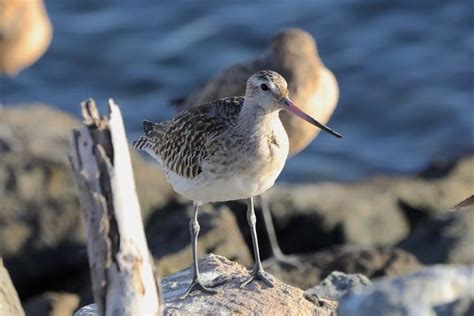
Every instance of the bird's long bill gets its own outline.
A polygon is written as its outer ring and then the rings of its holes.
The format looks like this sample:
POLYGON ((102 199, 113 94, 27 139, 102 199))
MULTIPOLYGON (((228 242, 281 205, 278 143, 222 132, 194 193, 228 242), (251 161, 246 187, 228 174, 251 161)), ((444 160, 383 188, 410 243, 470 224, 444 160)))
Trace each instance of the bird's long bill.
POLYGON ((297 116, 323 130, 339 138, 342 138, 342 135, 341 135, 335 131, 323 124, 317 121, 316 120, 299 109, 289 98, 286 97, 282 99, 281 98, 280 102, 283 108, 289 112, 297 116))

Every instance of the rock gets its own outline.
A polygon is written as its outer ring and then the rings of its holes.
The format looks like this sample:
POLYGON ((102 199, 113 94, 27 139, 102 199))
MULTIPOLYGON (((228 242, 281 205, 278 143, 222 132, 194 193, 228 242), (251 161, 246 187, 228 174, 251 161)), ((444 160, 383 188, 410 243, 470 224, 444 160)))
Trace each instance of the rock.
POLYGON ((474 181, 474 156, 471 155, 461 159, 455 163, 451 163, 452 166, 445 172, 435 178, 429 177, 404 177, 397 180, 394 189, 399 197, 400 204, 408 217, 412 222, 413 226, 427 218, 447 211, 457 202, 462 200, 473 193, 474 181))
POLYGON ((295 185, 280 185, 271 189, 268 194, 269 201, 281 247, 285 253, 300 253, 309 252, 337 244, 350 244, 364 246, 373 246, 392 245, 403 239, 409 232, 408 222, 400 211, 397 198, 391 190, 391 182, 381 178, 376 178, 359 183, 349 184, 338 184, 330 183, 295 185))
POLYGON ((305 289, 310 288, 335 271, 339 271, 349 274, 361 274, 370 279, 374 279, 386 276, 399 276, 420 269, 421 265, 414 256, 402 250, 395 248, 380 247, 376 248, 367 248, 355 246, 337 246, 326 250, 304 255, 298 255, 301 265, 296 268, 288 266, 284 264, 276 264, 267 268, 266 270, 289 284, 305 289))
MULTIPOLYGON (((338 244, 349 244, 367 247, 376 246, 393 246, 408 236, 416 225, 437 214, 443 213, 458 201, 471 194, 474 186, 474 156, 469 156, 452 164, 452 168, 436 177, 416 176, 378 176, 362 181, 348 184, 332 183, 278 185, 269 190, 268 195, 278 238, 284 253, 308 253, 338 244)), ((245 225, 245 215, 240 215, 239 224, 245 225)), ((264 231, 260 227, 259 236, 264 236, 264 231)), ((263 246, 261 251, 266 254, 267 246, 263 246)))
POLYGON ((338 310, 340 316, 352 315, 350 316, 393 315, 452 315, 445 313, 436 313, 436 311, 449 311, 458 300, 466 298, 470 300, 474 299, 474 266, 435 266, 412 273, 402 277, 383 279, 370 286, 356 289, 342 298, 338 310))
MULTIPOLYGON (((192 260, 189 227, 189 222, 192 216, 192 207, 181 205, 176 203, 172 203, 161 210, 157 211, 152 215, 146 228, 147 237, 151 251, 157 260, 157 265, 161 275, 167 275, 175 272, 191 264, 192 260)), ((212 252, 225 256, 246 266, 250 266, 253 262, 249 249, 240 232, 233 213, 225 206, 221 206, 215 210, 211 205, 206 205, 200 209, 198 220, 201 226, 198 242, 198 251, 199 255, 203 255, 207 253, 212 252)))
POLYGON ((399 244, 399 246, 415 255, 419 260, 425 264, 447 263, 462 264, 474 264, 474 205, 468 205, 452 212, 439 214, 420 223, 416 226, 413 233, 399 244))
POLYGON ((28 300, 25 305, 25 311, 28 316, 55 316, 72 315, 79 306, 79 296, 75 294, 63 292, 58 293, 52 292, 46 292, 46 293, 28 300))
POLYGON ((318 301, 322 297, 337 301, 346 293, 351 290, 358 287, 362 287, 371 284, 371 282, 368 278, 361 274, 347 274, 338 271, 334 271, 326 277, 321 283, 305 291, 304 296, 308 299, 312 301, 318 301))
MULTIPOLYGON (((192 270, 188 268, 162 279, 165 307, 164 315, 199 315, 203 314, 212 315, 247 314, 266 315, 334 315, 337 307, 337 301, 323 300, 318 304, 314 304, 304 298, 302 290, 283 283, 276 278, 272 278, 275 287, 270 288, 260 282, 254 282, 241 290, 240 285, 249 275, 248 270, 242 266, 223 257, 210 254, 201 258, 199 264, 203 279, 206 283, 221 284, 214 288, 219 292, 217 294, 211 295, 196 292, 181 300, 180 296, 185 292, 191 280, 192 270)), ((76 312, 76 316, 97 315, 95 309, 90 305, 76 312)))
POLYGON ((5 316, 18 316, 25 315, 17 293, 12 283, 10 276, 8 272, 5 268, 2 260, 0 256, 0 315, 5 316))
POLYGON ((347 273, 357 273, 362 274, 371 279, 387 276, 399 276, 420 269, 422 266, 414 256, 400 249, 383 247, 373 248, 372 249, 347 246, 347 247, 336 248, 336 251, 333 252, 333 259, 323 268, 323 275, 326 275, 335 270, 347 273))
POLYGON ((303 291, 285 284, 273 277, 274 287, 270 288, 260 282, 254 282, 241 290, 240 284, 249 277, 249 271, 244 267, 223 257, 210 254, 200 260, 200 268, 203 273, 203 278, 207 283, 212 284, 225 282, 224 284, 215 288, 219 292, 214 295, 205 295, 197 293, 182 300, 179 298, 186 290, 192 277, 192 270, 188 268, 173 275, 163 279, 162 283, 166 308, 165 314, 229 314, 250 313, 266 315, 271 315, 276 313, 284 315, 298 314, 303 315, 313 314, 320 315, 331 315, 336 303, 326 304, 322 307, 313 304, 304 298, 303 291))
MULTIPOLYGON (((17 287, 20 295, 27 290, 28 295, 36 294, 30 291, 35 286, 43 287, 47 285, 48 278, 55 278, 55 275, 41 275, 39 268, 46 267, 48 271, 66 271, 70 268, 62 265, 63 261, 56 258, 76 258, 77 262, 69 262, 74 270, 85 261, 84 235, 81 216, 67 155, 69 151, 69 136, 72 128, 81 125, 73 117, 50 107, 38 104, 27 106, 18 106, 6 109, 6 115, 15 135, 8 134, 4 129, 0 129, 0 218, 0 252, 4 257, 6 266, 16 270, 11 274, 15 284, 26 284, 26 287, 17 287), (43 264, 30 264, 38 256, 44 259, 43 264), (82 247, 81 257, 77 255, 78 245, 82 247), (36 279, 27 278, 36 274, 36 279)), ((135 173, 137 189, 144 217, 148 216, 152 209, 165 205, 174 195, 158 169, 147 163, 132 151, 132 161, 135 173)))

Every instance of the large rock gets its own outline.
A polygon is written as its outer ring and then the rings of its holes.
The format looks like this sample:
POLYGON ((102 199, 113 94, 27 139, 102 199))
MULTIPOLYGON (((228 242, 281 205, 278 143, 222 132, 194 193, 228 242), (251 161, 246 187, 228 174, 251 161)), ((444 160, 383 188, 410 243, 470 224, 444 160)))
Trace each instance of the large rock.
POLYGON ((17 293, 12 283, 8 272, 3 265, 3 262, 0 256, 0 315, 5 316, 18 316, 25 315, 22 307, 17 293))
POLYGON ((363 246, 372 246, 393 245, 405 237, 409 231, 408 223, 400 211, 397 199, 391 190, 391 183, 381 178, 377 178, 354 184, 336 184, 330 183, 295 185, 280 185, 270 190, 268 196, 282 250, 287 253, 304 252, 309 252, 336 244, 342 244, 346 243, 363 246))
MULTIPOLYGON (((189 226, 189 222, 192 217, 193 210, 187 202, 188 207, 178 203, 171 203, 171 204, 156 212, 152 215, 146 228, 146 233, 150 248, 157 261, 157 265, 161 275, 167 275, 173 273, 190 265, 192 261, 189 226)), ((233 214, 227 207, 223 206, 215 209, 209 205, 200 208, 198 219, 200 226, 200 230, 198 242, 198 252, 200 256, 210 252, 225 256, 246 266, 250 266, 253 261, 249 249, 242 236, 233 214)))
POLYGON ((435 266, 401 277, 381 280, 370 286, 356 289, 342 298, 337 313, 341 316, 409 315, 470 315, 465 313, 471 308, 474 297, 474 266, 435 266), (461 309, 462 314, 453 314, 449 312, 461 309), (464 308, 462 304, 460 300, 464 301, 464 308))
POLYGON ((334 271, 338 271, 350 274, 361 274, 370 279, 374 279, 386 276, 396 276, 403 275, 421 268, 421 265, 414 256, 400 249, 383 247, 373 248, 366 248, 354 246, 339 246, 311 254, 299 255, 297 257, 301 263, 298 267, 291 267, 285 264, 273 264, 266 270, 281 279, 285 282, 303 289, 307 289, 317 284, 329 275, 334 271))
MULTIPOLYGON (((300 253, 311 252, 337 244, 349 244, 363 246, 392 246, 406 238, 417 225, 438 214, 443 213, 457 202, 470 195, 474 186, 474 156, 469 156, 451 164, 451 168, 433 176, 380 176, 358 182, 347 184, 330 183, 278 185, 268 191, 267 198, 269 199, 277 234, 284 253, 300 253)), ((239 220, 245 225, 244 214, 239 220)), ((266 233, 262 229, 260 235, 266 233)), ((263 253, 267 252, 264 246, 263 253)))
MULTIPOLYGON (((199 265, 202 273, 202 278, 206 284, 220 284, 215 288, 218 294, 210 295, 196 292, 180 300, 180 296, 184 294, 192 278, 192 270, 189 268, 167 277, 162 280, 165 308, 164 315, 220 315, 243 314, 266 315, 334 315, 337 303, 330 300, 320 300, 317 305, 305 299, 302 290, 285 284, 277 279, 272 277, 274 287, 270 288, 257 280, 241 290, 240 285, 249 275, 249 271, 244 267, 223 257, 210 254, 200 259, 199 265)), ((75 316, 88 316, 97 315, 94 306, 88 306, 76 312, 75 316)))
MULTIPOLYGON (((86 252, 84 246, 80 257, 77 253, 78 245, 84 245, 84 235, 81 216, 67 155, 69 151, 69 136, 72 128, 77 127, 81 124, 69 115, 44 105, 35 104, 30 106, 19 106, 12 108, 7 108, 6 112, 11 130, 4 125, 0 130, 0 219, 0 252, 4 257, 6 266, 16 270, 12 275, 14 282, 29 285, 30 290, 37 286, 44 287, 47 279, 55 275, 43 275, 37 268, 44 268, 48 271, 67 271, 68 267, 63 265, 65 261, 72 265, 72 269, 76 269, 77 265, 87 268, 85 257, 86 252), (42 257, 44 265, 30 264, 36 257, 42 257), (72 258, 80 260, 73 262, 57 258, 72 258), (36 274, 36 279, 28 278, 36 274)), ((172 196, 172 191, 157 168, 147 163, 132 151, 132 161, 136 178, 137 189, 144 217, 148 216, 152 209, 165 205, 172 196)))
POLYGON ((474 156, 470 155, 455 162, 450 162, 449 167, 441 173, 431 177, 431 171, 419 177, 404 177, 397 179, 394 186, 394 190, 399 198, 400 204, 407 216, 412 222, 413 226, 427 218, 443 213, 450 209, 454 204, 473 194, 474 182, 474 156))
POLYGON ((418 224, 410 236, 399 244, 400 247, 412 253, 422 262, 426 264, 444 263, 465 264, 474 264, 474 205, 470 204, 446 213, 441 213, 418 224))

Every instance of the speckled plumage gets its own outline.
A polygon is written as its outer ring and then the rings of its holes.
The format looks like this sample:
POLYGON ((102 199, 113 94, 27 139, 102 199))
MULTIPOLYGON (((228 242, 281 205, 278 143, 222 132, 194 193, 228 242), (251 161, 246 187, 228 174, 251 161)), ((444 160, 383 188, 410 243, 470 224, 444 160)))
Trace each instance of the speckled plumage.
POLYGON ((144 121, 144 128, 146 135, 142 137, 133 144, 136 148, 149 151, 153 155, 161 160, 162 166, 167 169, 187 179, 193 179, 202 172, 201 163, 209 157, 209 150, 214 138, 224 132, 230 127, 235 125, 242 106, 244 101, 244 97, 232 97, 222 99, 189 109, 183 112, 174 119, 163 123, 155 123, 144 121))

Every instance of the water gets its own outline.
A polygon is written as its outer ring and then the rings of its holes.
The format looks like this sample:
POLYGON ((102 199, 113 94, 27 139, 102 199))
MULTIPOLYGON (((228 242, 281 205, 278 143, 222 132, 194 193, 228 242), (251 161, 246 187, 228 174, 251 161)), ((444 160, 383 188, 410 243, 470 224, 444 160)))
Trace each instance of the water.
POLYGON ((8 104, 35 101, 47 103, 78 116, 80 101, 91 96, 103 105, 110 96, 121 106, 130 140, 140 133, 142 119, 163 120, 173 115, 174 109, 168 105, 170 100, 187 94, 225 66, 253 57, 264 49, 270 36, 283 27, 298 26, 312 33, 318 40, 320 55, 327 66, 334 71, 340 84, 341 98, 330 125, 344 135, 343 141, 323 134, 305 151, 289 161, 281 178, 287 181, 352 180, 378 173, 416 173, 433 160, 452 158, 474 150, 473 64, 474 50, 474 1, 464 1, 331 1, 267 2, 243 1, 226 5, 221 1, 200 2, 144 1, 100 1, 92 0, 72 1, 50 0, 47 5, 55 30, 53 42, 46 55, 36 64, 13 81, 4 82, 4 98, 8 104))

